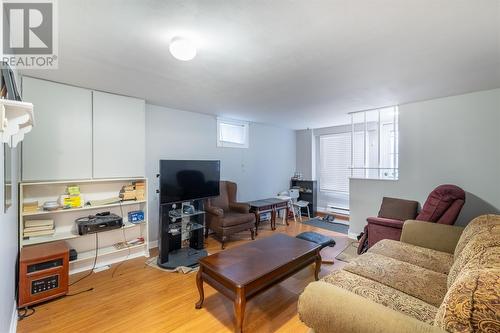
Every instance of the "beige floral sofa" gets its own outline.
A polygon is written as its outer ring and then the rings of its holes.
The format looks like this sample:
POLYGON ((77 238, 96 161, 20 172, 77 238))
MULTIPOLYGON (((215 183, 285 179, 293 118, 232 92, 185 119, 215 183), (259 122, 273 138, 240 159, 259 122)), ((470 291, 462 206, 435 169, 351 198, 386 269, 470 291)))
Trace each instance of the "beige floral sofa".
POLYGON ((398 332, 500 332, 500 215, 485 215, 472 220, 465 229, 457 227, 419 221, 405 221, 401 241, 383 240, 341 270, 336 271, 322 279, 307 286, 299 299, 298 308, 300 318, 314 333, 347 332, 398 332))

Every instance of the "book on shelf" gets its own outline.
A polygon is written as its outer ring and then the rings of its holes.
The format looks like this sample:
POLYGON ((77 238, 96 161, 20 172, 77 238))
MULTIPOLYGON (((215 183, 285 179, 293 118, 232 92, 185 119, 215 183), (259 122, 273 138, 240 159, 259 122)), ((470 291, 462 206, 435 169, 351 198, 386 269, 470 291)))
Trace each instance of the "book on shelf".
POLYGON ((34 231, 30 231, 26 229, 24 230, 23 235, 25 238, 28 237, 41 236, 52 235, 55 233, 55 229, 53 228, 51 229, 34 231))
POLYGON ((26 220, 24 223, 25 230, 27 228, 44 226, 48 226, 53 227, 54 225, 54 220, 50 219, 46 219, 42 220, 26 220))
POLYGON ((47 225, 43 226, 40 226, 24 228, 23 233, 37 231, 47 230, 51 230, 55 227, 52 225, 53 226, 47 225))
POLYGON ((87 205, 94 206, 99 206, 113 204, 118 203, 122 200, 121 199, 120 197, 115 197, 111 198, 98 200, 89 200, 87 203, 87 205))
POLYGON ((30 202, 24 202, 23 205, 23 212, 36 212, 38 209, 38 201, 32 201, 30 202))
POLYGON ((66 191, 68 195, 80 195, 80 190, 79 186, 75 185, 68 185, 66 191))

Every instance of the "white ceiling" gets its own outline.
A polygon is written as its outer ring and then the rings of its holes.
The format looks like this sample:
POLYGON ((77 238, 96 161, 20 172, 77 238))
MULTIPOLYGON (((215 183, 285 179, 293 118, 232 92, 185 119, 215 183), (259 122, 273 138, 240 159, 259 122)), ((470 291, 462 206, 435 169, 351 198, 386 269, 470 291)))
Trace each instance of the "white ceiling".
POLYGON ((65 0, 59 2, 59 70, 25 71, 28 75, 116 93, 144 98, 150 103, 174 108, 274 124, 297 129, 322 127, 345 122, 347 112, 403 103, 485 89, 500 87, 500 1, 496 0, 295 0, 250 1, 194 0, 163 1, 147 0, 65 0), (178 61, 169 54, 168 42, 175 35, 189 36, 199 43, 198 57, 189 62, 178 61))

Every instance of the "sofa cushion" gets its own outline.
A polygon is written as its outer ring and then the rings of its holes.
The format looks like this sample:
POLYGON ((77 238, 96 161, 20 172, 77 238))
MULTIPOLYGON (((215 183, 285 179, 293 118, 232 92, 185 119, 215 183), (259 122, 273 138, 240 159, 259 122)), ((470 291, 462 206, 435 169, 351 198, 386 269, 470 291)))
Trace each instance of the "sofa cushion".
POLYGON ((484 270, 471 270, 463 271, 450 288, 442 304, 439 308, 435 321, 435 325, 449 332, 500 332, 500 269, 486 269, 484 270))
MULTIPOLYGON (((475 258, 480 258, 488 248, 495 247, 500 247, 500 224, 498 225, 494 225, 486 229, 480 229, 467 243, 456 258, 450 270, 448 278, 448 287, 450 287, 463 269, 466 267, 469 262, 475 258)), ((494 262, 486 262, 486 258, 480 262, 476 260, 477 264, 483 265, 475 268, 486 268, 484 265, 489 264, 489 267, 499 265, 500 263, 492 259, 494 262)))
POLYGON ((417 298, 411 296, 400 291, 370 279, 342 270, 333 272, 321 280, 339 287, 392 309, 400 312, 417 319, 432 324, 437 312, 437 308, 417 298))
POLYGON ((405 262, 374 253, 365 253, 344 267, 344 269, 350 272, 381 283, 415 297, 436 307, 440 305, 443 299, 447 289, 447 275, 433 271, 405 262))
POLYGON ((479 247, 472 243, 466 247, 462 254, 454 265, 453 265, 448 277, 448 287, 450 287, 463 271, 470 270, 486 269, 495 268, 500 269, 500 246, 488 246, 492 241, 485 241, 485 247, 479 247), (469 256, 469 248, 471 248, 469 256))
POLYGON ((454 254, 456 260, 463 250, 469 241, 475 236, 480 233, 484 232, 488 233, 496 226, 500 225, 500 215, 488 214, 490 215, 484 215, 477 217, 470 222, 465 228, 456 246, 454 254))
POLYGON ((438 251, 398 241, 385 239, 380 241, 368 250, 369 252, 378 254, 422 267, 439 273, 448 274, 449 271, 453 263, 453 255, 448 253, 438 251))

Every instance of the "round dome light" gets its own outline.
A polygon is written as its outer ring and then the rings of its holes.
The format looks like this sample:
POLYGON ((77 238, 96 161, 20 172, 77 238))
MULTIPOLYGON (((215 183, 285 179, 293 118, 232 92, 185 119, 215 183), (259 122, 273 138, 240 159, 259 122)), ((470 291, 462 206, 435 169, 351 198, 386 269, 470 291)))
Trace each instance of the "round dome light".
POLYGON ((177 59, 183 61, 188 61, 193 59, 197 55, 197 50, 195 44, 191 41, 185 38, 179 37, 174 37, 170 42, 169 49, 170 53, 177 59))

